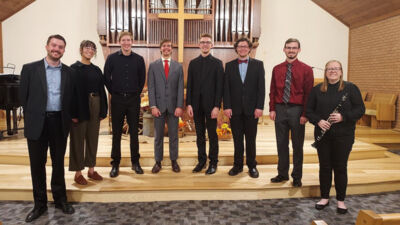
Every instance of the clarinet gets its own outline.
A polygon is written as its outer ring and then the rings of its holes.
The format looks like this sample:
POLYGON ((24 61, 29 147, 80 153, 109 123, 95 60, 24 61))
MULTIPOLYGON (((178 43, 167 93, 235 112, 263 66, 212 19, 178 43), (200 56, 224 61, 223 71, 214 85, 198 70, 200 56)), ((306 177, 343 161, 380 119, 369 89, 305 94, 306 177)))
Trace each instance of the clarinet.
MULTIPOLYGON (((332 113, 338 113, 340 110, 343 104, 347 99, 348 97, 348 93, 346 92, 342 97, 340 102, 339 103, 333 111, 332 113)), ((314 143, 311 144, 312 147, 317 148, 318 143, 319 143, 324 136, 325 134, 328 130, 322 130, 321 128, 321 132, 320 135, 318 135, 314 143)), ((330 118, 328 118, 327 120, 331 125, 330 118)))

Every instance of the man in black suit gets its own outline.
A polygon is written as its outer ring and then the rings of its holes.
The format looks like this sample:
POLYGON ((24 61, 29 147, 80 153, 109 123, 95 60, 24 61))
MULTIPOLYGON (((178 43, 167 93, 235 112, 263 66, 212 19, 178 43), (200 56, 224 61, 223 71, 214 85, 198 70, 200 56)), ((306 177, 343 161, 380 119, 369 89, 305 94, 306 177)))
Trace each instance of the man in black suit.
POLYGON ((218 137, 216 132, 217 124, 217 119, 221 103, 223 91, 223 68, 221 60, 214 57, 210 54, 213 46, 211 34, 203 34, 200 38, 199 47, 201 51, 201 55, 191 61, 188 70, 187 93, 186 99, 187 111, 190 117, 194 117, 197 138, 198 158, 198 163, 193 170, 194 173, 199 172, 205 167, 207 158, 206 150, 205 131, 205 127, 207 129, 209 140, 209 156, 210 162, 206 174, 212 174, 216 172, 218 160, 218 153, 219 149, 218 142, 218 137))
POLYGON ((238 58, 226 64, 224 82, 224 114, 230 119, 234 143, 234 166, 229 172, 229 176, 234 176, 243 171, 244 135, 246 139, 246 163, 249 169, 249 175, 253 178, 258 178, 259 174, 256 167, 257 163, 255 159, 256 155, 256 141, 258 118, 262 116, 263 112, 265 96, 265 74, 263 62, 249 57, 250 52, 253 44, 245 37, 237 40, 234 45, 235 50, 238 55, 238 58))
POLYGON ((20 97, 24 112, 24 134, 27 139, 30 161, 31 174, 33 187, 34 205, 33 209, 26 218, 26 222, 31 222, 47 211, 46 170, 45 166, 47 158, 47 150, 50 146, 50 153, 52 164, 52 171, 51 186, 55 207, 61 209, 63 213, 68 214, 74 213, 74 209, 71 205, 67 203, 66 188, 64 176, 64 157, 66 149, 66 145, 72 119, 71 120, 72 103, 71 98, 73 89, 71 77, 72 71, 69 67, 61 63, 60 59, 63 55, 66 44, 65 39, 59 35, 53 35, 48 38, 46 47, 47 55, 44 59, 24 65, 21 72, 20 97))
POLYGON ((119 38, 119 42, 121 46, 120 50, 108 56, 104 68, 105 84, 111 96, 112 134, 113 132, 111 155, 112 160, 111 162, 112 168, 110 172, 110 177, 117 177, 119 174, 119 167, 121 159, 121 135, 125 117, 129 126, 130 142, 130 149, 132 168, 136 174, 144 174, 139 161, 140 157, 139 150, 138 133, 140 109, 140 95, 143 89, 145 82, 146 72, 145 63, 143 57, 137 54, 132 51, 133 37, 130 32, 121 32, 119 38))

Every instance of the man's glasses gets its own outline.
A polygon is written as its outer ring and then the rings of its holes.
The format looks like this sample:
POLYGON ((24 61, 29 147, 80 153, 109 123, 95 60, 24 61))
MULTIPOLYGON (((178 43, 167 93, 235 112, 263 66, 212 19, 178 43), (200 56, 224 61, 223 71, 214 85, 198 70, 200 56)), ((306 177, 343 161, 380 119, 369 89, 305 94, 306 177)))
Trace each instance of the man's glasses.
POLYGON ((201 41, 200 44, 204 45, 208 44, 206 45, 210 45, 213 43, 209 41, 201 41))

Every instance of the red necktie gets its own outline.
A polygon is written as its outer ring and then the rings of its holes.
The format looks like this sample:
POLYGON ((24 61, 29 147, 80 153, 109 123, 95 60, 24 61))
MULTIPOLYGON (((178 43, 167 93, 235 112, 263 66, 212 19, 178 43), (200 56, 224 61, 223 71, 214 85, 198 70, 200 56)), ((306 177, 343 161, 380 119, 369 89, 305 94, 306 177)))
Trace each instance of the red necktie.
POLYGON ((166 78, 167 79, 168 79, 169 69, 169 63, 168 65, 169 60, 164 60, 164 64, 165 62, 164 66, 164 70, 166 78))

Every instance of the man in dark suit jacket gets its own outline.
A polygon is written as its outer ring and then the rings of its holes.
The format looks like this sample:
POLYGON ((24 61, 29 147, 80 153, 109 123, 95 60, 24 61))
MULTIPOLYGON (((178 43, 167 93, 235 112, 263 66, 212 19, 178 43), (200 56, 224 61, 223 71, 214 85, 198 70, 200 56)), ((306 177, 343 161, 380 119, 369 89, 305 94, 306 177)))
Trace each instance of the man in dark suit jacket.
POLYGON ((52 169, 51 188, 56 208, 61 209, 63 213, 68 214, 74 213, 73 207, 67 203, 66 188, 64 176, 64 157, 66 149, 66 145, 71 123, 71 99, 73 88, 71 79, 72 71, 69 67, 61 63, 60 59, 63 55, 66 44, 65 39, 59 35, 53 35, 48 38, 46 47, 47 55, 44 59, 24 65, 21 72, 20 97, 24 112, 24 134, 27 139, 30 161, 31 174, 33 187, 34 207, 27 217, 25 222, 31 222, 43 214, 47 209, 46 171, 47 150, 49 146, 52 163, 52 169))
POLYGON ((234 176, 243 171, 243 164, 244 142, 243 135, 246 139, 246 163, 249 169, 249 175, 256 179, 259 175, 256 165, 256 141, 258 118, 262 116, 263 112, 265 96, 265 73, 263 63, 264 62, 248 57, 252 47, 252 43, 245 37, 237 40, 234 45, 235 50, 238 54, 238 58, 226 64, 225 70, 224 89, 224 114, 230 118, 231 125, 234 142, 234 166, 229 172, 229 176, 234 176))
POLYGON ((223 91, 223 68, 221 60, 218 59, 212 56, 210 51, 213 46, 211 34, 203 34, 200 38, 199 47, 201 51, 201 55, 191 61, 188 70, 187 92, 186 99, 187 111, 190 117, 194 117, 197 138, 198 158, 198 163, 192 172, 199 172, 205 167, 207 158, 206 150, 205 129, 207 126, 207 130, 209 139, 209 156, 210 162, 206 174, 212 174, 216 172, 218 160, 218 153, 219 149, 218 142, 218 137, 216 132, 217 124, 217 119, 221 103, 223 91))
POLYGON ((178 154, 178 124, 179 118, 183 113, 184 83, 183 70, 181 65, 177 62, 171 59, 172 49, 172 41, 165 39, 160 42, 160 49, 162 57, 150 64, 148 74, 148 82, 149 104, 152 110, 152 115, 154 116, 155 136, 154 144, 155 160, 156 162, 152 169, 152 173, 158 173, 161 169, 161 162, 163 159, 163 146, 165 122, 168 124, 169 148, 169 153, 171 161, 172 169, 175 172, 180 172, 180 168, 177 162, 178 154))

